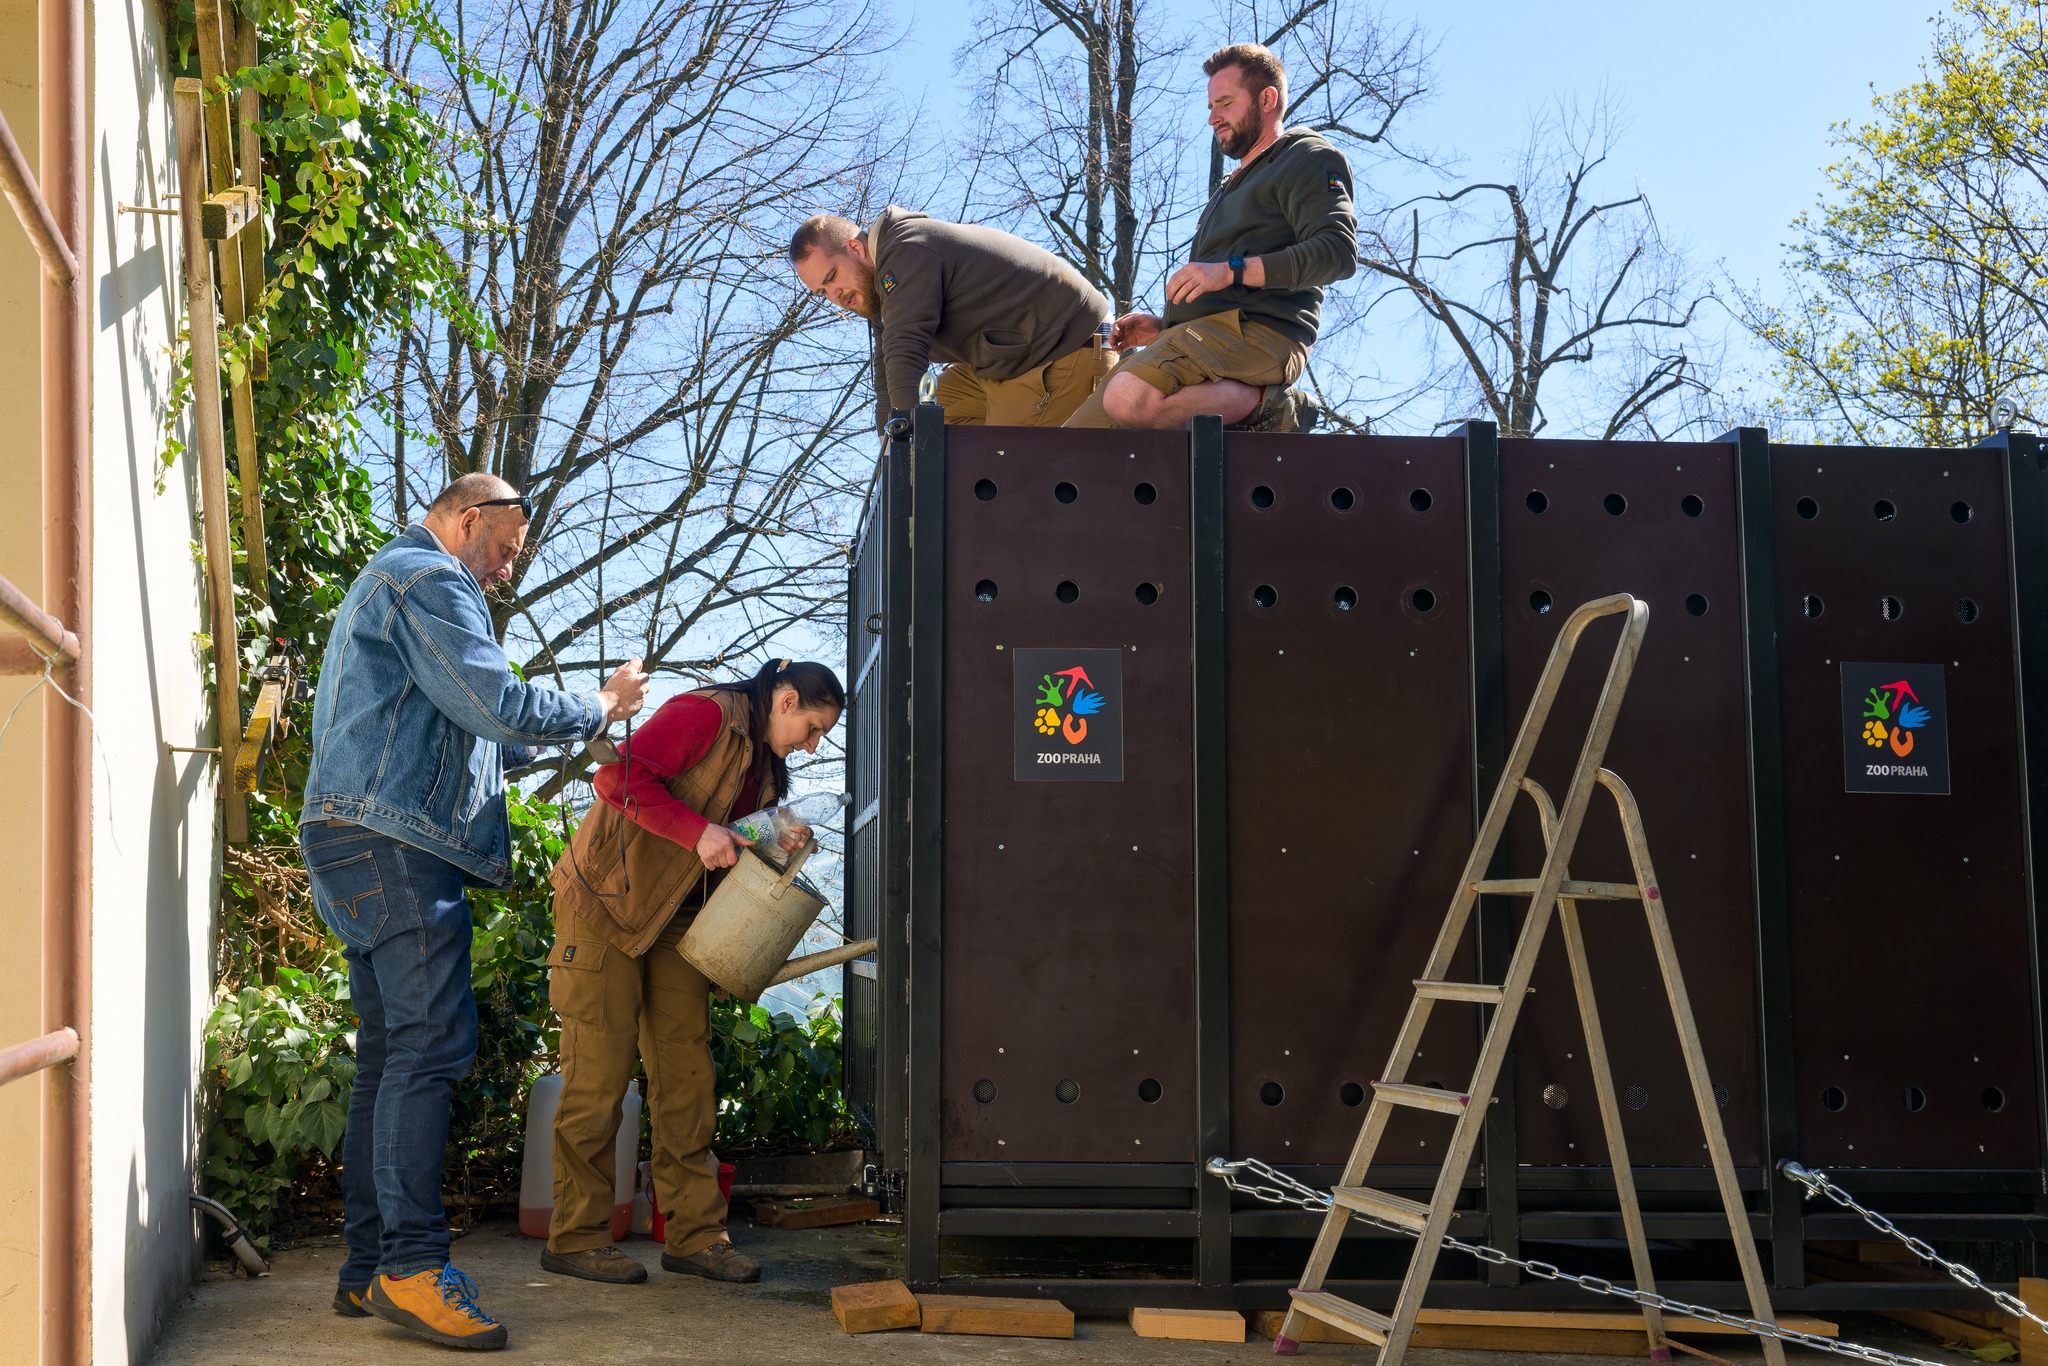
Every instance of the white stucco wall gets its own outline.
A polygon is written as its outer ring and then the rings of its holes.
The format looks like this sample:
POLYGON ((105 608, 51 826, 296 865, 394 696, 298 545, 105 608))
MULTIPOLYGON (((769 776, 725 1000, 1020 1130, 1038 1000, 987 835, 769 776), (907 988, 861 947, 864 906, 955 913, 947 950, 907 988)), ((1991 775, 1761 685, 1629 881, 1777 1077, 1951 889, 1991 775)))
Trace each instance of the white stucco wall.
POLYGON ((94 647, 95 715, 105 764, 94 774, 93 1170, 92 1187, 94 1360, 102 1366, 143 1359, 192 1279, 199 1247, 189 1207, 197 1147, 195 1097, 211 983, 210 947, 218 883, 215 795, 217 760, 166 749, 212 743, 198 635, 205 630, 203 576, 194 559, 196 484, 190 458, 162 472, 162 416, 171 384, 170 349, 182 316, 177 220, 118 212, 120 205, 162 205, 176 187, 169 76, 159 10, 152 0, 113 0, 91 6, 92 222, 94 647))

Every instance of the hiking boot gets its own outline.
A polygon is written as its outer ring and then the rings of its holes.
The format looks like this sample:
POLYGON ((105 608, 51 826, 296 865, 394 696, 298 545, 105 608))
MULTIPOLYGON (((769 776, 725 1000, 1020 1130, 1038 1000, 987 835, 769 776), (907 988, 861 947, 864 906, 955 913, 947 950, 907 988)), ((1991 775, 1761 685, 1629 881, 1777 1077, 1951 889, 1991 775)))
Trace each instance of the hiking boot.
POLYGON ((495 1350, 506 1346, 506 1329, 474 1303, 478 1290, 474 1282, 450 1263, 438 1271, 425 1271, 401 1277, 380 1275, 372 1285, 363 1303, 373 1314, 438 1344, 464 1349, 495 1350))
POLYGON ((345 1317, 362 1318, 370 1316, 370 1311, 365 1305, 369 1286, 352 1287, 339 1286, 332 1302, 332 1307, 337 1314, 345 1317))
POLYGON ((661 1265, 665 1271, 695 1275, 722 1282, 747 1283, 758 1281, 761 1275, 761 1267, 756 1261, 738 1252, 729 1240, 722 1239, 699 1251, 685 1256, 676 1256, 663 1251, 661 1265))
POLYGON ((544 1249, 540 1259, 543 1269, 555 1273, 608 1284, 637 1284, 646 1281, 647 1273, 645 1268, 613 1244, 580 1252, 563 1254, 544 1249))
POLYGON ((1231 429, 1258 432, 1291 433, 1306 431, 1318 424, 1322 415, 1320 406, 1300 391, 1283 384, 1264 385, 1260 403, 1243 421, 1232 425, 1231 429))

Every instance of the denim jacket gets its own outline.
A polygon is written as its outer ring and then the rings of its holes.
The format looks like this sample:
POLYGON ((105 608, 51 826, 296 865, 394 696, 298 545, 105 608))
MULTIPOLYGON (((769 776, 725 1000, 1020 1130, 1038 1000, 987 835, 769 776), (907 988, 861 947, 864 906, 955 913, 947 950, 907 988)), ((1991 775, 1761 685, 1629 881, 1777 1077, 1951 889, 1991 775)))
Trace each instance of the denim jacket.
POLYGON ((435 854, 490 885, 507 885, 511 871, 502 749, 572 742, 603 730, 605 715, 595 694, 574 694, 517 678, 496 638, 482 589, 468 569, 445 551, 431 531, 416 523, 379 549, 355 581, 337 612, 317 685, 312 726, 312 754, 300 824, 327 819, 349 820, 435 854))

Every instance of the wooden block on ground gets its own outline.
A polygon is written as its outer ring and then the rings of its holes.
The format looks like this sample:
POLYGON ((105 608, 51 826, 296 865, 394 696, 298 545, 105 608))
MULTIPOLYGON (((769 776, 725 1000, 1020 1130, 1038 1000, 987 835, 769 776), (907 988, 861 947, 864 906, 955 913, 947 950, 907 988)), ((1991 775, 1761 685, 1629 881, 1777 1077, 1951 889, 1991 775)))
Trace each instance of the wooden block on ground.
MULTIPOLYGON (((1484 1351, 1574 1353, 1587 1355, 1648 1356, 1650 1347, 1640 1314, 1426 1309, 1421 1312, 1412 1344, 1418 1347, 1484 1351)), ((1301 1342, 1371 1345, 1336 1327, 1304 1316, 1301 1342)), ((1804 1316, 1779 1316, 1779 1324, 1818 1336, 1835 1337, 1840 1331, 1835 1323, 1804 1316)), ((1686 1334, 1740 1332, 1720 1325, 1677 1316, 1665 1317, 1667 1331, 1686 1334)), ((1285 1311, 1263 1311, 1254 1316, 1254 1330, 1269 1340, 1278 1335, 1285 1311)))
MULTIPOLYGON (((2015 1343, 2021 1348, 2021 1366, 2048 1366, 2048 1334, 2025 1320, 2019 1320, 2019 1335, 2015 1343)), ((2048 1318, 2048 1279, 2021 1277, 2018 1286, 2019 1297, 2031 1312, 2048 1318)))
POLYGON ((1968 1349, 1980 1348, 1994 1341, 2006 1341, 2024 1349, 2024 1343, 2014 1342, 2015 1334, 2004 1330, 1993 1329, 1937 1311, 1927 1310, 1877 1310, 1878 1315, 1928 1334, 1943 1343, 1960 1343, 1968 1349))
POLYGON ((961 1334, 1070 1339, 1074 1337, 1074 1314, 1058 1301, 986 1296, 917 1295, 923 1333, 961 1334))
POLYGON ((755 1221, 766 1226, 784 1229, 800 1229, 857 1223, 876 1218, 881 1214, 878 1202, 861 1197, 829 1196, 823 1197, 777 1200, 758 1198, 752 1202, 755 1221))
POLYGON ((1141 1337, 1200 1341, 1245 1342, 1245 1321, 1241 1314, 1228 1310, 1178 1309, 1147 1308, 1132 1308, 1129 1318, 1133 1331, 1141 1337))
POLYGON ((831 1292, 833 1313, 843 1331, 854 1334, 919 1327, 921 1316, 917 1299, 903 1281, 892 1280, 834 1287, 831 1292))

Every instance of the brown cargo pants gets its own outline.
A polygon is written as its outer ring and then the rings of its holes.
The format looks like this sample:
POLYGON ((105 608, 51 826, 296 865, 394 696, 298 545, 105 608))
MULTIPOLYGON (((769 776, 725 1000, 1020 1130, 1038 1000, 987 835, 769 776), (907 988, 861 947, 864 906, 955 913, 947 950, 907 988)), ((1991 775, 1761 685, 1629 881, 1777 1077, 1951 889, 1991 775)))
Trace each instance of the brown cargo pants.
POLYGON ((563 1085, 553 1133, 553 1209, 547 1248, 562 1255, 609 1245, 614 1193, 614 1151, 624 1095, 637 1056, 643 1063, 652 1129, 654 1195, 666 1221, 665 1250, 684 1257, 726 1237, 726 1207, 717 1187, 718 1160, 711 1147, 716 1115, 715 1077, 709 1050, 709 981, 675 951, 688 919, 680 914, 642 958, 630 958, 567 913, 558 913, 556 944, 550 954, 550 999, 561 1020, 560 1053, 563 1085))

